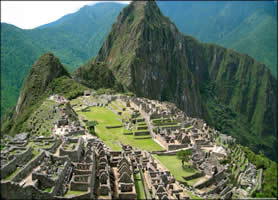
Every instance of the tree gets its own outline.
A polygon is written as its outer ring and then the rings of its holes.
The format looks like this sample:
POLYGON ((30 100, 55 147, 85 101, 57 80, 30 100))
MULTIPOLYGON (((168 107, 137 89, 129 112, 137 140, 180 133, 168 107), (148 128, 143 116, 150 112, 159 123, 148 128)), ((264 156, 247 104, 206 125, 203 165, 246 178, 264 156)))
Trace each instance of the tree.
POLYGON ((182 165, 184 168, 184 162, 188 162, 190 159, 191 154, 192 156, 192 151, 188 149, 189 150, 182 150, 180 151, 176 154, 178 159, 182 161, 182 165))
POLYGON ((98 123, 97 121, 90 121, 86 123, 88 129, 91 134, 95 134, 95 126, 99 124, 98 123))

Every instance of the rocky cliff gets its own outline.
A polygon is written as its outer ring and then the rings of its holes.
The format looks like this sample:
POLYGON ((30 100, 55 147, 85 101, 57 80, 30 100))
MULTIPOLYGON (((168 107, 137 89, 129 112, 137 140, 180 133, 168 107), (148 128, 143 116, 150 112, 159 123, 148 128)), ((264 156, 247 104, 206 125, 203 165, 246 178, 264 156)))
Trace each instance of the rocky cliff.
MULTIPOLYGON (((171 101, 177 104, 190 115, 195 116, 201 116, 204 111, 200 99, 200 93, 197 86, 197 79, 192 75, 191 65, 186 46, 197 43, 193 50, 196 51, 201 47, 200 43, 193 38, 183 36, 169 19, 163 16, 155 2, 145 2, 132 2, 130 6, 124 8, 118 17, 117 23, 114 24, 110 33, 105 41, 96 58, 96 61, 105 62, 113 72, 117 80, 121 82, 127 90, 134 92, 139 96, 144 96, 155 99, 171 101)), ((208 74, 206 70, 204 70, 198 75, 206 80, 208 74)))
MULTIPOLYGON (((263 150, 270 157, 275 151, 275 134, 277 130, 276 122, 277 118, 276 105, 277 82, 263 63, 258 62, 247 55, 241 54, 214 44, 201 43, 192 37, 181 34, 173 23, 162 14, 154 1, 141 2, 137 0, 122 10, 93 63, 100 62, 109 67, 117 81, 121 83, 125 90, 132 91, 138 96, 143 96, 164 101, 171 101, 191 116, 204 118, 207 122, 223 132, 234 136, 242 143, 247 144, 255 151, 263 150)), ((77 79, 86 82, 85 78, 81 75, 77 75, 77 79)))

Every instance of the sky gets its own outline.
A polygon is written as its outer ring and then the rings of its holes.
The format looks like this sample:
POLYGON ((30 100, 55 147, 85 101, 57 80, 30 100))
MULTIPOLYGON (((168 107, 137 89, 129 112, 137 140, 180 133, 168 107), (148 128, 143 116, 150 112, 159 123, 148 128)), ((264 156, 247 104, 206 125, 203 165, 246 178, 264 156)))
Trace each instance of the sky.
MULTIPOLYGON (((1 1, 1 22, 12 24, 20 28, 25 29, 31 29, 39 26, 45 24, 55 21, 65 15, 78 11, 82 7, 86 5, 94 5, 100 1, 1 1)), ((127 3, 131 1, 122 1, 124 2, 116 1, 112 2, 127 3)))

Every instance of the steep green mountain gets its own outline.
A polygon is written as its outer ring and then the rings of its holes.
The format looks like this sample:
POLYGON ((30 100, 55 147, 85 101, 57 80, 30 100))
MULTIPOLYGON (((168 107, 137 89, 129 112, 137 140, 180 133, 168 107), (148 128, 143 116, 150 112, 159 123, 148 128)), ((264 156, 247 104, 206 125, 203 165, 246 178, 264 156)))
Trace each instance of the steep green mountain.
POLYGON ((96 89, 104 88, 102 89, 112 88, 116 91, 120 92, 124 91, 122 85, 118 82, 113 74, 111 69, 110 69, 103 63, 97 62, 95 63, 93 58, 86 64, 77 69, 74 75, 76 79, 76 81, 78 81, 84 85, 87 85, 85 86, 98 90, 96 89), (82 76, 82 79, 78 78, 82 76))
POLYGON ((51 82, 56 78, 63 76, 67 76, 70 77, 69 73, 66 70, 62 65, 58 59, 58 58, 54 57, 54 55, 50 53, 45 53, 44 55, 40 56, 36 62, 33 65, 29 73, 24 82, 23 87, 20 94, 16 108, 15 119, 17 119, 20 114, 21 113, 27 108, 36 103, 40 97, 44 92, 48 86, 50 82, 51 82))
MULTIPOLYGON (((238 139, 240 143, 250 146, 256 152, 261 151, 270 157, 275 158, 276 142, 275 134, 277 130, 276 119, 277 121, 276 103, 277 83, 267 67, 245 54, 241 54, 217 45, 202 43, 192 37, 181 34, 173 23, 161 13, 156 3, 152 2, 133 2, 121 12, 91 66, 99 62, 110 69, 118 82, 122 84, 125 90, 133 92, 137 95, 159 100, 173 102, 191 116, 203 118, 211 125, 223 132, 232 135, 238 139)), ((83 83, 88 81, 81 71, 91 71, 82 66, 75 75, 75 79, 83 83)))
MULTIPOLYGON (((75 13, 67 15, 56 21, 31 30, 23 30, 9 24, 1 23, 1 50, 2 82, 1 90, 3 94, 1 98, 2 103, 1 112, 2 116, 8 108, 16 104, 17 99, 24 80, 32 64, 38 56, 48 51, 54 52, 69 71, 73 71, 80 65, 88 61, 91 57, 96 55, 117 16, 125 5, 114 3, 100 3, 92 6, 85 6, 75 13)), ((177 26, 181 32, 191 35, 202 41, 209 42, 214 42, 241 52, 247 53, 256 59, 266 64, 271 70, 272 74, 276 77, 277 59, 277 6, 271 2, 232 2, 226 1, 214 2, 210 1, 206 2, 172 1, 158 1, 158 5, 163 13, 171 19, 177 26)))
POLYGON ((243 53, 247 53, 259 61, 267 65, 270 69, 273 75, 277 78, 277 4, 271 1, 206 1, 179 1, 181 2, 170 1, 164 2, 159 0, 158 4, 162 12, 171 19, 184 34, 191 35, 204 42, 211 42, 216 43, 243 53))
POLYGON ((63 21, 47 27, 45 28, 41 27, 31 30, 29 34, 32 38, 34 42, 40 43, 43 48, 51 51, 60 58, 62 63, 71 71, 87 61, 98 52, 99 48, 120 11, 126 5, 114 3, 102 3, 92 6, 84 6, 77 12, 66 16, 63 21))
POLYGON ((38 59, 33 65, 29 73, 24 82, 23 87, 20 93, 16 107, 13 113, 5 122, 1 130, 4 135, 8 133, 12 135, 16 134, 20 131, 24 131, 26 127, 25 123, 34 110, 41 104, 43 100, 53 93, 57 94, 61 94, 70 99, 82 94, 87 87, 77 83, 72 79, 67 71, 58 59, 51 53, 46 53, 41 56, 38 59))
POLYGON ((1 78, 2 82, 1 87, 2 94, 1 99, 2 104, 1 109, 1 117, 5 113, 6 109, 16 104, 17 99, 25 77, 26 77, 31 66, 40 55, 48 51, 52 52, 60 58, 62 62, 69 71, 72 71, 83 63, 87 62, 90 58, 96 54, 104 40, 117 16, 125 5, 116 3, 110 3, 101 3, 91 6, 85 6, 75 13, 65 16, 56 22, 30 30, 24 30, 8 24, 1 23, 1 67, 2 71, 1 78))
POLYGON ((16 104, 19 93, 24 80, 29 70, 33 63, 42 53, 42 51, 38 45, 34 44, 30 38, 25 34, 25 31, 14 26, 7 24, 1 24, 1 94, 1 117, 6 109, 16 104))

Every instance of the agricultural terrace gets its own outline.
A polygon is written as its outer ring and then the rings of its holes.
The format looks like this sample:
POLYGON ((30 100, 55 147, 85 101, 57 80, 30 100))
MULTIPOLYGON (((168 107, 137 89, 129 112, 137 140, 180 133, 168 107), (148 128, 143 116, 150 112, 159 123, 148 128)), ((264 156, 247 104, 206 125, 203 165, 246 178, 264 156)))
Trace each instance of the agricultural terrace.
POLYGON ((85 116, 88 121, 97 121, 98 125, 96 127, 96 134, 99 138, 103 140, 105 144, 109 146, 113 150, 121 150, 121 147, 119 143, 126 144, 133 146, 134 148, 138 148, 144 150, 152 151, 156 151, 163 150, 163 148, 152 140, 151 136, 145 136, 123 135, 129 132, 126 128, 122 127, 116 128, 107 128, 107 126, 121 126, 122 124, 120 120, 118 119, 118 115, 114 113, 107 108, 103 107, 91 107, 86 111, 80 111, 76 112, 81 116, 85 116))
MULTIPOLYGON (((178 159, 176 155, 154 155, 155 158, 159 160, 161 164, 165 166, 171 173, 175 178, 177 180, 181 182, 185 182, 189 185, 194 185, 200 178, 193 179, 189 181, 186 181, 183 177, 191 176, 192 175, 198 172, 199 171, 193 168, 184 168, 183 169, 181 160, 178 159)), ((184 162, 185 165, 188 165, 188 163, 184 162)))

